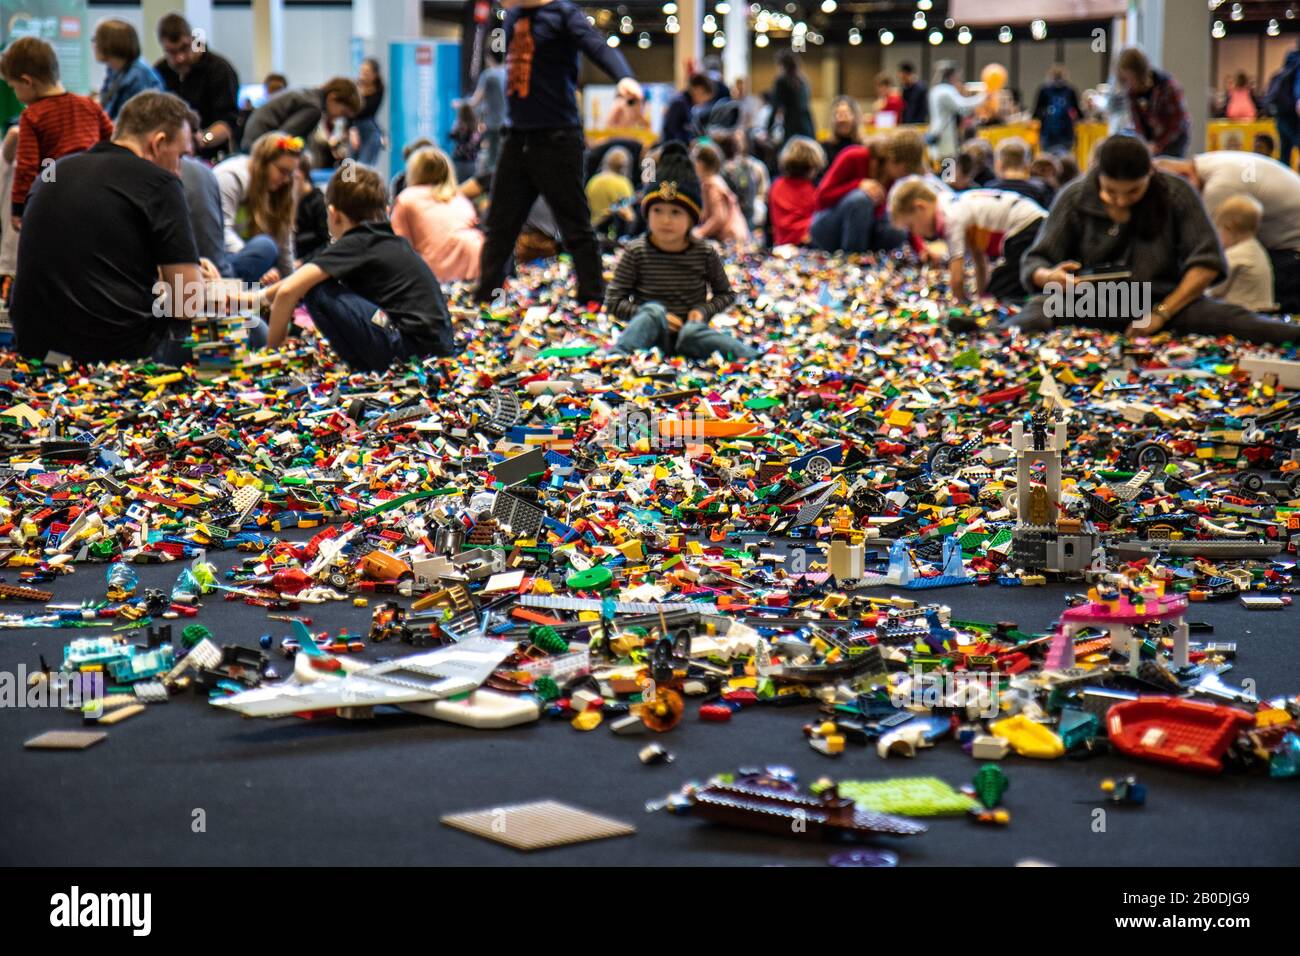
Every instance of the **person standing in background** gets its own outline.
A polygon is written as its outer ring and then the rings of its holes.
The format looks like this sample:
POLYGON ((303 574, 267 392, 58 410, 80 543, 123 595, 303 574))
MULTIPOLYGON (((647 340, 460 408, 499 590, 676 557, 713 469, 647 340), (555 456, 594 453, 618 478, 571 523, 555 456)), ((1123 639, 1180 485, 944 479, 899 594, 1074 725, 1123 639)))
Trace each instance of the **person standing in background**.
POLYGON ((1133 126, 1146 143, 1152 155, 1182 157, 1186 155, 1190 140, 1191 120, 1186 108, 1182 88, 1172 75, 1152 67, 1146 55, 1138 48, 1128 48, 1121 52, 1117 67, 1117 81, 1127 94, 1133 126))
POLYGON ((1226 118, 1241 121, 1254 121, 1258 114, 1258 109, 1248 76, 1245 72, 1239 72, 1234 77, 1233 84, 1228 96, 1224 114, 1226 118))
POLYGON ((1075 124, 1082 114, 1077 92, 1069 83, 1066 68, 1060 64, 1054 64, 1049 71, 1047 81, 1039 88, 1032 116, 1040 122, 1040 145, 1043 151, 1051 153, 1064 153, 1072 150, 1075 142, 1075 124))
POLYGON ((544 198, 559 228, 576 274, 576 299, 581 303, 603 302, 605 290, 602 265, 585 192, 584 165, 585 140, 577 100, 580 54, 584 54, 618 83, 619 96, 643 94, 622 54, 608 44, 573 0, 505 0, 506 16, 508 124, 495 174, 476 300, 488 303, 503 285, 512 251, 538 197, 544 198))
POLYGON ((898 126, 905 109, 905 102, 889 73, 881 71, 876 78, 877 98, 873 108, 874 116, 873 121, 875 125, 882 127, 898 126))
POLYGON ((958 88, 961 83, 961 71, 955 61, 945 60, 938 63, 933 86, 929 91, 929 125, 927 141, 936 157, 941 163, 958 155, 960 146, 960 126, 962 118, 986 101, 986 96, 982 93, 966 95, 958 88))
POLYGON ((180 96, 199 116, 204 128, 195 132, 196 150, 199 156, 209 159, 237 150, 238 142, 235 136, 239 123, 238 89, 239 79, 236 71, 227 60, 206 48, 206 44, 195 39, 190 23, 182 16, 174 13, 164 16, 158 23, 157 34, 165 55, 154 67, 166 90, 180 96))
POLYGON ((349 134, 352 153, 357 162, 372 167, 376 165, 384 145, 384 133, 377 119, 385 97, 385 86, 378 61, 368 57, 362 63, 358 74, 357 85, 362 101, 361 109, 352 120, 349 134))
POLYGON ((139 36, 131 24, 119 19, 106 19, 97 26, 92 41, 96 60, 107 67, 99 98, 100 104, 109 118, 115 120, 125 102, 142 91, 163 89, 162 79, 141 57, 141 48, 139 36))
POLYGON ((768 131, 770 135, 779 115, 786 140, 798 135, 816 139, 816 128, 810 110, 810 84, 799 68, 797 57, 792 51, 787 49, 778 54, 779 73, 772 89, 772 112, 768 122, 768 131))
POLYGON ((1270 80, 1265 97, 1265 110, 1274 116, 1279 139, 1281 163, 1289 167, 1293 150, 1300 145, 1300 114, 1297 109, 1300 104, 1300 45, 1288 53, 1282 67, 1270 80))
POLYGON ((832 103, 831 122, 831 138, 822 145, 825 153, 825 162, 822 168, 828 168, 841 151, 848 147, 862 144, 863 119, 861 110, 856 100, 852 96, 843 95, 836 98, 832 103))
POLYGON ((482 147, 479 154, 478 173, 491 173, 495 168, 500 155, 507 112, 506 87, 506 73, 500 54, 490 49, 486 55, 486 67, 480 75, 476 88, 470 103, 480 118, 484 128, 482 147))
POLYGON ((914 65, 906 61, 900 64, 898 71, 904 106, 900 121, 904 125, 924 125, 929 123, 928 87, 921 81, 914 65))
POLYGON ((473 108, 468 101, 462 101, 457 108, 457 119, 448 135, 454 145, 451 158, 454 164, 455 175, 458 181, 465 181, 472 177, 477 169, 483 134, 482 125, 473 108))

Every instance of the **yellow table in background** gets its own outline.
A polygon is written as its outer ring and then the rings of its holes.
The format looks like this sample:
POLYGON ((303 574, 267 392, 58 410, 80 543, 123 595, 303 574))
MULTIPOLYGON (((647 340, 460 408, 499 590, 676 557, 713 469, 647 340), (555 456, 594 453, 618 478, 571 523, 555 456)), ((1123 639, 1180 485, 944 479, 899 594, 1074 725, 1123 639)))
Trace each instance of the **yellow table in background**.
POLYGON ((649 147, 658 141, 658 135, 650 128, 634 128, 591 130, 585 131, 585 136, 588 146, 597 146, 613 139, 624 139, 633 140, 641 143, 643 147, 649 147))
MULTIPOLYGON (((1252 151, 1255 136, 1262 133, 1272 136, 1275 146, 1272 156, 1276 159, 1280 159, 1280 146, 1275 121, 1269 118, 1252 121, 1226 120, 1211 120, 1207 123, 1206 140, 1207 151, 1228 150, 1252 151)), ((1297 161, 1292 159, 1292 169, 1297 168, 1297 161)))

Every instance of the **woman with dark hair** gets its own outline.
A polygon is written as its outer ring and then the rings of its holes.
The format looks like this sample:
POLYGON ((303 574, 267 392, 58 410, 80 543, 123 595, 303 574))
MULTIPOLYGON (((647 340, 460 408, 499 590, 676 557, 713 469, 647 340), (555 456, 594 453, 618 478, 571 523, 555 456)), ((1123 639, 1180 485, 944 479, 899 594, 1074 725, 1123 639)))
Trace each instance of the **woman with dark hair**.
POLYGON ((1065 324, 1094 326, 1149 337, 1167 327, 1171 332, 1237 336, 1251 341, 1277 343, 1300 340, 1300 327, 1207 297, 1206 290, 1226 275, 1226 262, 1216 234, 1198 194, 1188 183, 1173 175, 1155 170, 1143 141, 1129 136, 1111 136, 1097 150, 1095 168, 1060 191, 1035 241, 1020 263, 1024 287, 1041 291, 1010 324, 1025 330, 1044 331, 1065 324))
POLYGON ((783 50, 778 57, 780 71, 772 90, 772 110, 766 127, 770 135, 780 116, 786 141, 795 136, 815 138, 816 132, 810 109, 810 84, 800 71, 796 55, 791 50, 783 50))
POLYGON ((97 25, 93 38, 95 59, 107 66, 104 80, 99 96, 100 105, 111 119, 115 120, 123 105, 135 95, 146 90, 158 90, 163 88, 162 79, 142 58, 139 36, 131 24, 121 19, 106 19, 97 25))
POLYGON ((362 62, 356 83, 362 99, 362 107, 350 123, 350 143, 355 161, 368 166, 375 166, 384 145, 384 135, 378 121, 378 114, 384 100, 385 88, 378 61, 368 57, 362 62))

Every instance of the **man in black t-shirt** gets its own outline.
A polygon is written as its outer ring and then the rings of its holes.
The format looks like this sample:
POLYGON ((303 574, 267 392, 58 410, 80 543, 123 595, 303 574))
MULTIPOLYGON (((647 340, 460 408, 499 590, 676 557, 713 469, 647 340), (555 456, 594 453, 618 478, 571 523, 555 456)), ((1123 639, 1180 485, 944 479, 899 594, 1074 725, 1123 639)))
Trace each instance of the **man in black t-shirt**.
POLYGON ((119 115, 113 140, 59 161, 54 175, 34 192, 24 215, 11 311, 19 353, 40 360, 53 350, 83 363, 147 358, 164 344, 173 318, 187 320, 200 308, 186 296, 165 298, 161 293, 160 280, 169 289, 193 289, 203 278, 180 175, 180 159, 191 149, 191 109, 177 97, 151 90, 129 100, 119 115))
POLYGON ((158 37, 165 56, 155 64, 155 69, 168 91, 177 95, 191 106, 199 116, 202 128, 194 130, 197 153, 204 158, 213 158, 225 152, 234 152, 238 144, 234 138, 239 122, 238 90, 239 84, 237 72, 226 59, 206 49, 206 42, 202 37, 196 38, 188 21, 178 14, 170 14, 159 20, 158 37))
POLYGON ((336 353, 352 368, 363 371, 382 371, 411 357, 450 356, 457 352, 448 312, 436 277, 407 241, 394 233, 386 215, 388 191, 380 175, 369 168, 351 164, 337 171, 327 188, 328 222, 333 243, 285 280, 265 290, 264 297, 271 306, 269 345, 276 348, 284 341, 295 309, 304 300, 318 332, 328 340, 336 353))

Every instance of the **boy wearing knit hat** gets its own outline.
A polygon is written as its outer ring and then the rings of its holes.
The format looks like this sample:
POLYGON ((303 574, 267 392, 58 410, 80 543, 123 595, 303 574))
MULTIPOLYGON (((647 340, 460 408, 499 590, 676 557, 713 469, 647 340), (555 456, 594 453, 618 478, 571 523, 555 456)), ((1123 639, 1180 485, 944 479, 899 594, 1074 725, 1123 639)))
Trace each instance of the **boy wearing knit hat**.
POLYGON ((605 310, 628 323, 614 350, 625 354, 658 347, 665 356, 674 355, 703 360, 718 352, 727 357, 748 360, 756 356, 756 350, 721 331, 710 328, 709 321, 736 301, 718 253, 711 243, 693 237, 691 231, 701 218, 701 187, 682 144, 669 143, 660 155, 656 175, 640 203, 648 228, 647 234, 628 243, 618 260, 605 298, 605 310))

